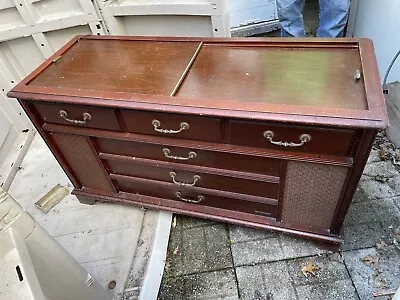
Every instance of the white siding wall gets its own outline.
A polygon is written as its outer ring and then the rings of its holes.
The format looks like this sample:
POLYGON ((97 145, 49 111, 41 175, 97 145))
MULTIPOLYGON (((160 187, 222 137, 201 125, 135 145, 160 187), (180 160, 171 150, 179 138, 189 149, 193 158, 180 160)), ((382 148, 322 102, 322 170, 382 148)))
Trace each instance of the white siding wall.
MULTIPOLYGON (((394 56, 400 48, 400 0, 389 0, 385 1, 367 0, 353 0, 353 8, 350 20, 352 20, 350 31, 355 37, 367 37, 373 40, 378 62, 381 79, 382 80, 391 61, 394 56)), ((394 65, 388 78, 388 83, 396 81, 400 81, 400 56, 394 65)))

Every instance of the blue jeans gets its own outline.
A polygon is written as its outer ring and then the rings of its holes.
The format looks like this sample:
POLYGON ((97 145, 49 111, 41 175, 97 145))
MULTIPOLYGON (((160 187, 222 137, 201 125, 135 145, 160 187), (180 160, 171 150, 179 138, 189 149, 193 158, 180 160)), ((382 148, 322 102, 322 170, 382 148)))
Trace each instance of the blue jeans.
MULTIPOLYGON (((317 32, 317 37, 342 37, 344 34, 344 29, 348 19, 350 0, 319 0, 320 13, 319 14, 319 26, 317 32)), ((304 28, 303 12, 304 8, 304 0, 277 0, 277 7, 278 15, 281 26, 281 37, 305 37, 304 28)))

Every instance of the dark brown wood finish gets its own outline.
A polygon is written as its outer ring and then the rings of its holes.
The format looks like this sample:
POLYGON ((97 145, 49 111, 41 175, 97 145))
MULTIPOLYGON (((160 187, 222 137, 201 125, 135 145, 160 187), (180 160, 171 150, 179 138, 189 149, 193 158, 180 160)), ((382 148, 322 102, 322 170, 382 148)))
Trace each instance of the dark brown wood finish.
POLYGON ((279 231, 331 243, 341 242, 340 230, 377 130, 387 126, 387 118, 371 41, 363 39, 232 39, 156 37, 105 37, 81 36, 73 39, 9 92, 9 96, 17 97, 75 186, 74 192, 82 202, 91 203, 91 199, 122 202, 255 227, 279 231), (299 222, 290 210, 292 198, 294 208, 303 205, 322 212, 325 199, 320 199, 322 184, 318 184, 318 193, 313 193, 313 185, 302 177, 300 167, 304 161, 308 172, 326 181, 332 171, 341 180, 329 194, 330 220, 299 222), (300 134, 309 134, 312 139, 300 145, 300 134), (273 138, 266 138, 265 131, 273 131, 273 138), (295 197, 297 192, 311 197, 295 197), (361 75, 359 79, 354 77, 358 70, 361 75), (343 166, 350 170, 343 173, 343 166))
POLYGON ((332 233, 336 234, 340 234, 345 217, 350 206, 350 204, 360 179, 366 163, 368 159, 377 131, 365 131, 362 140, 358 149, 356 163, 351 170, 348 175, 347 182, 342 191, 341 199, 338 203, 336 210, 335 215, 332 220, 331 229, 332 233))
MULTIPOLYGON (((259 148, 240 146, 225 144, 219 144, 206 142, 175 139, 160 137, 151 137, 144 135, 140 135, 129 133, 123 133, 100 130, 94 130, 89 128, 73 127, 47 123, 42 126, 46 131, 53 132, 69 133, 115 140, 153 144, 163 146, 177 147, 184 148, 187 152, 190 149, 197 149, 242 155, 249 155, 259 157, 303 161, 333 165, 344 166, 349 166, 353 165, 353 157, 343 157, 309 153, 275 150, 259 148)), ((127 150, 125 149, 121 149, 122 152, 127 150)), ((127 151, 126 155, 130 155, 127 151)))
POLYGON ((125 41, 111 40, 100 45, 96 40, 81 39, 71 50, 63 54, 61 59, 49 66, 45 72, 45 76, 38 76, 29 82, 30 86, 61 88, 74 88, 78 86, 83 90, 98 90, 117 93, 122 92, 169 96, 193 55, 199 43, 195 42, 165 42, 139 41, 135 43, 125 41))
POLYGON ((263 102, 301 106, 331 107, 366 110, 367 106, 363 80, 354 80, 354 73, 362 68, 358 49, 345 49, 303 48, 277 48, 272 45, 264 48, 250 46, 244 47, 236 46, 224 47, 213 45, 204 45, 194 64, 177 94, 182 97, 232 100, 233 99, 247 103, 258 102, 263 102))
POLYGON ((232 173, 228 176, 217 175, 211 170, 206 173, 204 172, 208 169, 198 170, 194 168, 190 171, 186 169, 180 168, 171 164, 168 165, 148 162, 144 163, 135 162, 135 159, 128 160, 116 159, 112 160, 108 159, 107 162, 112 173, 122 175, 145 178, 172 183, 176 181, 175 185, 179 186, 184 184, 188 186, 190 185, 212 189, 258 196, 267 198, 278 199, 278 194, 279 186, 277 182, 272 182, 268 180, 262 180, 258 177, 248 178, 239 177, 240 173, 232 173), (175 174, 171 176, 171 172, 175 174))
POLYGON ((154 197, 170 199, 177 201, 187 202, 191 206, 196 206, 200 205, 205 206, 210 206, 235 211, 239 211, 273 218, 276 217, 276 213, 277 209, 276 205, 264 202, 252 201, 248 197, 247 201, 239 200, 232 197, 227 198, 214 195, 212 192, 205 189, 187 188, 181 188, 173 184, 169 183, 124 176, 113 175, 113 179, 117 181, 121 191, 133 194, 148 195, 154 197))
MULTIPOLYGON (((119 107, 124 106, 128 108, 175 112, 191 114, 199 114, 213 116, 225 116, 228 108, 231 117, 243 118, 312 124, 318 124, 328 126, 364 127, 381 129, 386 127, 387 123, 383 97, 382 93, 376 93, 380 86, 377 80, 377 71, 374 67, 375 60, 367 61, 366 58, 371 58, 371 41, 366 39, 340 39, 336 40, 312 39, 248 39, 236 40, 235 46, 246 47, 251 46, 285 48, 324 48, 339 49, 351 51, 357 48, 361 54, 364 47, 366 54, 361 59, 361 74, 367 74, 371 73, 371 77, 364 81, 365 88, 375 92, 374 96, 368 94, 365 100, 367 109, 350 109, 330 107, 321 108, 313 106, 288 105, 260 102, 246 102, 235 100, 223 100, 203 98, 196 101, 190 98, 180 97, 175 97, 171 107, 171 97, 167 96, 136 94, 129 92, 106 92, 102 90, 88 90, 73 88, 33 86, 28 83, 37 76, 44 74, 46 70, 53 62, 57 58, 72 49, 74 45, 86 39, 102 41, 106 44, 109 40, 100 37, 87 37, 83 36, 72 41, 50 58, 19 84, 9 93, 10 96, 22 99, 39 99, 47 101, 65 101, 76 104, 80 103, 119 107)), ((128 40, 140 42, 152 40, 158 42, 163 41, 167 42, 175 41, 192 43, 197 42, 226 46, 232 45, 233 39, 185 38, 171 38, 161 37, 157 38, 139 37, 132 38, 120 37, 113 37, 111 40, 121 40, 121 44, 128 40)), ((337 79, 327 78, 331 82, 337 79)), ((327 68, 333 66, 328 64, 327 68)))
POLYGON ((336 130, 328 128, 297 126, 284 125, 282 124, 233 121, 229 124, 230 130, 229 143, 234 144, 284 151, 296 151, 308 153, 314 153, 338 156, 348 156, 350 146, 353 138, 354 132, 350 130, 336 130), (310 135, 310 141, 306 142, 301 146, 286 147, 273 144, 272 142, 283 142, 299 144, 301 141, 300 137, 304 134, 310 135), (271 131, 273 135, 271 142, 263 135, 267 131, 271 131))
POLYGON ((150 135, 167 136, 196 140, 201 140, 218 142, 221 141, 221 129, 220 120, 215 118, 197 117, 189 115, 182 115, 161 113, 157 113, 142 111, 137 111, 121 110, 121 114, 127 129, 130 132, 150 135), (175 133, 163 133, 156 130, 169 130, 177 132, 175 133), (181 129, 183 123, 187 123, 188 128, 181 129), (154 121, 158 121, 159 125, 155 128, 153 124, 154 121))
POLYGON ((75 188, 82 188, 82 186, 73 172, 71 167, 69 166, 68 161, 66 161, 60 152, 54 144, 51 139, 51 133, 47 133, 43 130, 42 125, 42 120, 39 116, 35 109, 27 102, 23 101, 19 101, 21 106, 36 128, 41 136, 49 147, 50 150, 58 162, 65 172, 69 179, 71 181, 75 188))
POLYGON ((278 176, 282 173, 280 169, 281 160, 265 157, 236 154, 204 150, 200 150, 196 148, 187 148, 172 146, 168 144, 155 144, 135 142, 130 142, 121 140, 113 139, 97 138, 97 144, 101 153, 108 154, 116 154, 138 158, 144 158, 161 161, 174 162, 185 165, 193 165, 217 168, 227 170, 239 171, 278 176))
POLYGON ((43 123, 51 123, 69 125, 77 125, 83 127, 102 129, 117 131, 121 130, 118 120, 115 114, 114 110, 90 106, 80 106, 65 104, 58 104, 36 103, 33 105, 43 121, 43 123), (85 114, 90 114, 90 119, 85 121, 85 114), (67 114, 63 118, 59 113, 63 111, 67 114), (81 122, 84 124, 77 124, 72 122, 75 121, 81 122))

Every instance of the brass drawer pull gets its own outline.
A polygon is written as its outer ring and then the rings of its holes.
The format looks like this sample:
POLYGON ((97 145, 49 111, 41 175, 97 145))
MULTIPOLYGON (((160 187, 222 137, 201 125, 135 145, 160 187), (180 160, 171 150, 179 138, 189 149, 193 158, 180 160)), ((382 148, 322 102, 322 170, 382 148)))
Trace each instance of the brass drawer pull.
POLYGON ((160 133, 171 134, 176 134, 181 132, 184 130, 188 130, 189 128, 189 124, 185 122, 181 122, 180 125, 180 129, 176 130, 168 129, 160 129, 161 124, 159 120, 153 120, 152 123, 153 126, 155 131, 160 133))
POLYGON ((83 120, 77 120, 69 119, 68 117, 68 113, 64 110, 60 110, 59 112, 59 116, 66 121, 74 124, 81 125, 86 124, 88 120, 89 121, 90 121, 92 117, 91 116, 89 113, 85 112, 83 114, 83 120))
POLYGON ((301 134, 299 137, 300 143, 289 142, 283 141, 273 141, 274 133, 273 131, 265 131, 263 135, 270 143, 275 145, 287 147, 298 147, 302 146, 306 143, 310 142, 311 138, 311 135, 307 134, 301 134))
POLYGON ((194 175, 193 178, 193 182, 191 183, 187 183, 179 182, 175 180, 177 174, 174 172, 170 172, 169 174, 172 179, 172 182, 177 185, 184 187, 195 186, 196 184, 201 178, 199 175, 194 175))
POLYGON ((201 195, 197 196, 197 200, 191 199, 186 198, 182 197, 182 193, 180 192, 176 192, 176 196, 179 200, 190 203, 198 203, 202 202, 205 198, 205 197, 201 195))
POLYGON ((194 151, 190 151, 188 154, 188 157, 184 157, 178 156, 170 155, 171 151, 169 150, 171 149, 165 148, 164 147, 163 152, 166 158, 177 160, 188 160, 193 159, 197 157, 197 155, 194 151))

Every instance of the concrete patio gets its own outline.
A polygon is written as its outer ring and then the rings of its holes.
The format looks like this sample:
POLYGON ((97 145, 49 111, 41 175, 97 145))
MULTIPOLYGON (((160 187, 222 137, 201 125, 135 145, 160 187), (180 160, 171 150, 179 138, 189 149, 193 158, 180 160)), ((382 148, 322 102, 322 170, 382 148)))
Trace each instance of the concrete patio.
POLYGON ((377 139, 354 198, 344 225, 344 235, 345 241, 339 252, 335 253, 320 249, 311 242, 285 235, 176 215, 176 226, 171 229, 166 266, 159 294, 159 300, 202 299, 250 299, 254 300, 317 299, 389 299, 400 285, 400 167, 397 163, 400 154, 381 133, 377 139), (316 271, 316 276, 305 276, 301 271, 302 264, 310 261, 320 269, 316 271))

